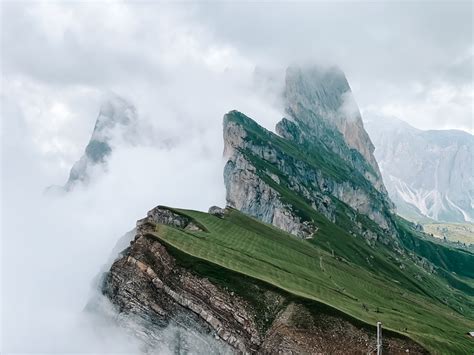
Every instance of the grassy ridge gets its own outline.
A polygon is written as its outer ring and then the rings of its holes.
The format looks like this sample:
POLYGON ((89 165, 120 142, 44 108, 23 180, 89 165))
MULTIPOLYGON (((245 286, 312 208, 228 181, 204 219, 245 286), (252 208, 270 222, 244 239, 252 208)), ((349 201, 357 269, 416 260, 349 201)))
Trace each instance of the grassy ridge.
POLYGON ((408 260, 399 261, 403 268, 392 261, 397 257, 385 250, 368 247, 363 240, 346 234, 330 222, 313 244, 297 239, 284 232, 232 210, 222 219, 198 211, 178 210, 206 227, 207 232, 186 232, 164 225, 157 225, 154 236, 183 252, 197 258, 211 262, 225 268, 265 282, 299 296, 324 303, 357 319, 372 324, 381 320, 386 328, 406 335, 419 342, 434 353, 446 354, 453 353, 465 354, 474 351, 474 343, 463 334, 474 327, 474 299, 460 291, 447 285, 439 275, 431 274, 408 260), (422 274, 421 281, 408 277, 412 273, 422 274))
MULTIPOLYGON (((242 126, 245 130, 247 135, 246 140, 251 141, 253 145, 265 146, 269 145, 297 160, 318 168, 323 174, 339 182, 348 181, 352 181, 356 184, 376 193, 374 188, 363 175, 348 166, 345 161, 323 144, 316 141, 312 142, 306 141, 297 143, 283 138, 267 130, 245 115, 237 111, 233 111, 226 115, 226 119, 234 122, 242 126)), ((333 140, 342 140, 334 131, 328 129, 327 134, 333 135, 333 140)), ((291 121, 287 121, 289 125, 291 121)))

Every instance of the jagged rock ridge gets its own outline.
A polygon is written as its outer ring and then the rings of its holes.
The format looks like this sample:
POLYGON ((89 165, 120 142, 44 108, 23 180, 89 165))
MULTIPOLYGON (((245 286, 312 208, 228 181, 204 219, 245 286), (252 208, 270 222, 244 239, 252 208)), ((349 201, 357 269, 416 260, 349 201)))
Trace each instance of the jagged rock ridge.
POLYGON ((392 199, 396 204, 400 214, 408 218, 420 221, 428 219, 447 222, 474 222, 474 137, 467 132, 451 130, 439 130, 425 131, 417 129, 402 121, 394 118, 376 117, 367 122, 367 128, 376 146, 375 155, 381 167, 383 178, 392 199))
MULTIPOLYGON (((363 127, 358 108, 345 109, 346 102, 353 104, 350 89, 344 76, 339 70, 333 69, 323 73, 318 67, 306 70, 291 68, 287 71, 285 96, 288 118, 283 119, 275 126, 279 136, 265 130, 249 118, 236 111, 229 112, 224 118, 224 157, 228 160, 224 172, 228 204, 265 222, 270 223, 293 234, 309 239, 317 230, 317 225, 310 219, 305 219, 300 208, 288 199, 284 189, 303 197, 308 205, 335 223, 341 202, 356 212, 349 212, 349 218, 355 220, 357 214, 365 215, 384 230, 390 233, 392 226, 390 215, 393 206, 384 187, 378 167, 373 155, 373 146, 363 127)), ((377 238, 371 232, 357 227, 361 224, 355 223, 357 233, 363 233, 372 238, 377 238)))
POLYGON ((362 118, 348 82, 343 72, 336 67, 326 68, 314 66, 309 68, 289 67, 286 73, 284 98, 286 112, 289 118, 302 126, 302 131, 310 135, 313 140, 319 140, 339 155, 345 160, 350 161, 354 167, 367 177, 378 190, 385 192, 378 166, 374 156, 374 147, 363 125, 362 118), (347 148, 355 150, 361 155, 351 153, 347 148), (339 138, 343 140, 342 145, 339 138))

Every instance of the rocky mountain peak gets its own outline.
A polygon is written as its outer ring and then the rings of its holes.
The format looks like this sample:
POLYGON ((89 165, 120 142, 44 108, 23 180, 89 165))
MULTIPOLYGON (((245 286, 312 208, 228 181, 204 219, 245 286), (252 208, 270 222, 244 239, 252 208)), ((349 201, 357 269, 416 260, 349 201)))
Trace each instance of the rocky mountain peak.
MULTIPOLYGON (((329 116, 338 111, 344 102, 343 94, 351 90, 343 72, 337 68, 333 67, 328 69, 324 69, 316 66, 306 68, 298 67, 290 67, 286 69, 285 86, 285 96, 288 112, 296 116, 304 110, 314 116, 325 120, 333 118, 329 116)), ((310 124, 312 117, 308 117, 305 122, 310 124)))
POLYGON ((105 140, 110 139, 111 130, 120 125, 124 126, 128 126, 137 119, 137 114, 134 106, 123 98, 116 95, 110 95, 101 105, 91 139, 100 140, 105 140))
POLYGON ((373 175, 361 173, 367 170, 367 163, 347 156, 343 159, 343 153, 349 151, 343 141, 329 138, 332 143, 338 142, 341 155, 337 154, 309 131, 306 126, 284 118, 277 126, 277 135, 265 129, 248 117, 237 111, 231 111, 224 116, 224 156, 227 160, 224 172, 224 179, 226 187, 226 199, 228 205, 297 236, 307 239, 312 239, 319 229, 318 224, 311 216, 314 210, 332 222, 337 222, 343 208, 345 217, 350 219, 354 229, 354 233, 363 234, 368 238, 377 238, 374 234, 363 228, 362 224, 357 222, 358 215, 365 215, 386 232, 390 232, 392 224, 389 216, 392 206, 385 192, 377 189, 369 177, 373 175))
MULTIPOLYGON (((325 68, 314 66, 305 68, 299 67, 289 67, 286 72, 284 96, 286 111, 290 119, 311 128, 312 134, 320 138, 327 133, 327 129, 339 132, 348 147, 360 153, 373 170, 375 179, 381 181, 381 177, 377 163, 374 156, 374 147, 367 133, 364 128, 360 112, 354 98, 348 82, 343 72, 338 67, 325 68)), ((382 187, 380 183, 378 187, 382 187)))
MULTIPOLYGON (((339 69, 333 68, 326 70, 316 67, 303 69, 292 67, 286 71, 286 87, 284 97, 288 118, 283 118, 276 126, 277 135, 263 128, 250 118, 237 111, 231 111, 224 116, 224 157, 228 160, 224 171, 227 205, 303 238, 312 238, 319 228, 309 215, 308 209, 316 211, 335 223, 342 208, 347 210, 343 213, 354 222, 359 214, 368 217, 383 230, 390 231, 393 225, 389 216, 394 208, 386 191, 376 162, 373 155, 373 145, 364 129, 359 111, 354 101, 345 76, 339 69), (295 201, 294 195, 302 201, 295 201)), ((374 235, 362 229, 360 224, 354 223, 354 233, 364 234, 371 239, 374 235)))
POLYGON ((135 107, 123 98, 111 93, 102 104, 90 139, 85 149, 83 156, 75 163, 71 169, 70 174, 65 186, 65 190, 70 190, 77 182, 87 182, 89 178, 91 168, 96 165, 104 164, 107 158, 112 152, 111 140, 118 135, 124 137, 128 134, 132 133, 137 120, 137 113, 135 107))

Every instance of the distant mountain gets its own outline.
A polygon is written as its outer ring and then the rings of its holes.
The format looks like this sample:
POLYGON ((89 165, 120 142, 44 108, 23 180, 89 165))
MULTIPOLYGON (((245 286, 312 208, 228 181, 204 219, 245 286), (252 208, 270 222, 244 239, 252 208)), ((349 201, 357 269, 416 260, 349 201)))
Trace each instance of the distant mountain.
POLYGON ((108 158, 112 153, 112 147, 111 142, 113 138, 119 137, 125 139, 133 137, 133 134, 137 119, 137 115, 135 107, 124 99, 115 95, 110 95, 101 107, 90 140, 85 149, 84 153, 80 159, 72 166, 69 177, 64 187, 65 190, 71 190, 78 182, 87 183, 90 177, 91 169, 96 166, 105 164, 108 158))
POLYGON ((470 134, 463 131, 451 130, 431 130, 425 131, 414 128, 405 122, 394 118, 383 118, 377 117, 366 122, 366 128, 375 146, 375 156, 379 164, 384 181, 391 198, 397 206, 399 214, 407 218, 418 221, 431 220, 446 222, 474 222, 474 168, 473 164, 474 144, 474 137, 470 134))

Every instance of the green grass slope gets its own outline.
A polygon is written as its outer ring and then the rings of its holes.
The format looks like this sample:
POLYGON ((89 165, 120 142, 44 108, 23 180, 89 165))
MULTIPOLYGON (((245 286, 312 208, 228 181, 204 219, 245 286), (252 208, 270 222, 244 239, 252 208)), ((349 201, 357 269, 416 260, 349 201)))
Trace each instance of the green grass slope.
MULTIPOLYGON (((190 232, 163 225, 157 225, 154 236, 166 244, 194 258, 204 260, 219 266, 265 282, 298 296, 326 304, 352 317, 372 325, 379 321, 383 322, 385 328, 408 336, 424 346, 434 354, 468 354, 474 352, 474 342, 465 335, 467 331, 474 329, 474 296, 472 292, 474 281, 469 273, 454 274, 441 267, 435 272, 428 272, 425 268, 408 257, 403 257, 382 246, 369 246, 362 238, 349 235, 343 228, 331 223, 313 211, 313 218, 320 218, 320 230, 316 238, 310 241, 300 240, 274 227, 261 223, 234 210, 229 210, 223 219, 202 212, 172 209, 189 217, 205 227, 205 231, 190 232), (447 282, 445 273, 453 278, 452 283, 447 282)), ((473 254, 465 254, 466 262, 473 263, 473 254)), ((442 264, 442 251, 438 262, 442 264)))

